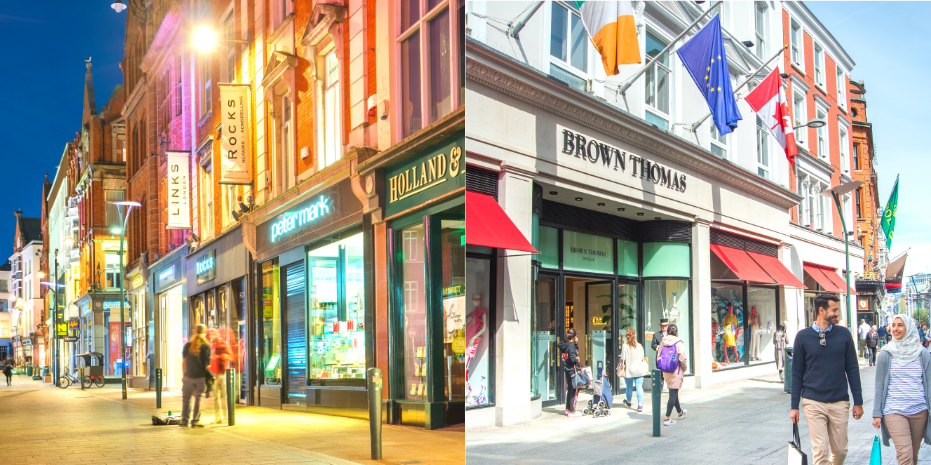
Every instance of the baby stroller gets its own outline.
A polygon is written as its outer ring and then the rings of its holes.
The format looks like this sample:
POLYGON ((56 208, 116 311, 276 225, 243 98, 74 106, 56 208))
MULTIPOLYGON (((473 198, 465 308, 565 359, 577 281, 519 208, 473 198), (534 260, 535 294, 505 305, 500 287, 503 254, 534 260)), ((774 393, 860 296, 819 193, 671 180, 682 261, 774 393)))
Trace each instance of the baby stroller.
POLYGON ((599 361, 597 364, 597 371, 592 383, 593 389, 593 399, 589 400, 587 406, 582 413, 586 415, 591 414, 596 418, 603 416, 607 416, 611 414, 610 410, 613 402, 613 396, 610 383, 604 372, 603 362, 599 361))

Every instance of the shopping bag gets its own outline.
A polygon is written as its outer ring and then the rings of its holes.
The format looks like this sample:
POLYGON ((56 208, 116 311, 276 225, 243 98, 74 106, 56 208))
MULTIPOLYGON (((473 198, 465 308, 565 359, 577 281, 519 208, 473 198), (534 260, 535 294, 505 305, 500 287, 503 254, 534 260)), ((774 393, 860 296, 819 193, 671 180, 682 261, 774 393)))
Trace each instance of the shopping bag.
POLYGON ((578 388, 587 387, 591 382, 591 378, 583 371, 576 369, 571 379, 571 384, 573 388, 578 388))
POLYGON ((869 465, 882 465, 881 453, 881 449, 880 438, 878 436, 874 436, 874 439, 869 465))
POLYGON ((793 422, 793 440, 788 442, 787 461, 787 465, 808 465, 808 457, 801 449, 801 443, 799 435, 798 424, 793 422))

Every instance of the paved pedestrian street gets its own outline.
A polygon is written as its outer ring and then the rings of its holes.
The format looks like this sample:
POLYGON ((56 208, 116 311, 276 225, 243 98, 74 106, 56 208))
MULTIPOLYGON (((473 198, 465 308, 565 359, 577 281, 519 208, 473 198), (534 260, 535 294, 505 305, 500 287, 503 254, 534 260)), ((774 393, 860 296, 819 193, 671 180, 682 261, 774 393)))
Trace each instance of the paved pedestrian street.
MULTIPOLYGON (((543 417, 527 425, 470 432, 465 443, 469 465, 494 464, 541 464, 548 463, 654 465, 664 463, 707 465, 716 464, 785 464, 787 443, 791 438, 791 424, 788 419, 790 400, 775 374, 768 377, 737 382, 702 390, 681 390, 680 397, 682 405, 688 412, 686 417, 670 427, 661 426, 662 438, 653 438, 649 391, 645 397, 643 414, 627 408, 621 402, 624 396, 615 396, 612 416, 596 419, 591 416, 567 418, 563 406, 544 409, 543 417)), ((865 415, 859 420, 850 419, 847 464, 868 464, 876 429, 871 424, 875 368, 861 365, 865 415)), ((802 443, 811 463, 811 447, 803 412, 800 427, 802 443)), ((896 464, 894 447, 882 447, 883 464, 896 464)), ((923 445, 919 462, 931 464, 931 446, 923 445)), ((578 402, 582 406, 591 397, 582 395, 578 402)), ((667 397, 665 391, 662 398, 663 414, 667 397)))
POLYGON ((62 390, 15 374, 12 387, 0 386, 0 462, 7 464, 118 463, 132 464, 185 463, 208 464, 234 463, 251 464, 347 464, 351 463, 408 464, 464 464, 463 427, 436 431, 388 425, 383 426, 383 461, 370 461, 368 421, 251 407, 237 407, 235 427, 208 424, 214 419, 213 399, 204 399, 203 429, 181 428, 177 426, 152 426, 151 415, 158 412, 181 413, 181 399, 177 393, 164 393, 162 410, 156 410, 154 392, 130 389, 128 401, 123 401, 118 386, 82 390, 77 386, 62 390))

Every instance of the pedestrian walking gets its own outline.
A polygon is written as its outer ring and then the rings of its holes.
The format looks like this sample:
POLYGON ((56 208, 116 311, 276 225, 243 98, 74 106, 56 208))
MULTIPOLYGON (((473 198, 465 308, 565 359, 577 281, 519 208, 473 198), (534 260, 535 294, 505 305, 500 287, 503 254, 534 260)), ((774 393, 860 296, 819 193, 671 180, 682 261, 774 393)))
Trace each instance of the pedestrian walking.
POLYGON ((920 339, 921 345, 927 348, 928 346, 928 327, 927 323, 923 323, 921 324, 920 333, 920 339))
MULTIPOLYGON (((660 318, 660 331, 653 334, 652 342, 651 343, 651 347, 656 353, 656 360, 660 359, 659 358, 659 353, 658 351, 661 345, 663 339, 667 333, 668 325, 668 319, 664 318, 660 318)), ((663 381, 661 378, 660 383, 660 388, 662 391, 663 385, 663 381)))
POLYGON ((581 417, 582 413, 576 411, 576 406, 579 388, 572 387, 572 375, 581 370, 578 357, 578 338, 574 327, 567 330, 565 340, 557 344, 558 348, 560 349, 567 386, 566 401, 566 412, 568 417, 581 417))
POLYGON ((863 404, 856 348, 849 330, 837 324, 839 319, 839 297, 832 294, 820 294, 814 299, 813 318, 814 322, 811 327, 800 330, 795 337, 794 344, 790 419, 794 424, 800 420, 799 407, 804 408, 813 451, 813 465, 842 465, 847 455, 847 442, 848 416, 851 410, 848 384, 853 397, 852 418, 859 420, 863 414, 863 404))
POLYGON ((210 364, 210 370, 216 380, 213 384, 213 391, 215 419, 212 424, 219 424, 223 423, 224 414, 226 402, 226 387, 223 376, 227 368, 227 362, 232 360, 230 347, 226 340, 220 336, 219 332, 215 328, 209 331, 210 336, 212 356, 210 364))
POLYGON ((181 427, 187 427, 190 423, 190 427, 204 427, 200 422, 200 399, 204 392, 208 376, 211 376, 207 368, 210 363, 211 348, 209 343, 205 337, 206 327, 199 323, 195 329, 195 335, 192 340, 184 345, 182 353, 183 357, 183 376, 182 393, 183 399, 181 427), (193 416, 191 410, 191 397, 194 397, 193 416))
POLYGON ((5 376, 7 386, 11 386, 12 374, 12 366, 8 363, 4 365, 3 372, 5 376))
POLYGON ((687 410, 681 408, 679 400, 678 393, 682 386, 685 371, 687 371, 687 359, 685 353, 684 342, 678 338, 678 330, 676 324, 668 325, 666 334, 661 343, 662 347, 657 359, 657 365, 663 373, 664 382, 668 387, 669 392, 664 425, 668 427, 677 422, 670 418, 673 408, 677 411, 679 420, 686 416, 687 410))
POLYGON ((858 328, 859 340, 859 353, 860 357, 866 358, 867 354, 865 341, 867 335, 870 331, 870 326, 866 323, 865 319, 861 319, 861 324, 858 328))
POLYGON ((879 337, 879 347, 882 348, 885 344, 886 343, 887 331, 885 326, 879 326, 878 330, 877 328, 877 333, 879 337))
POLYGON ((643 346, 636 341, 636 333, 633 328, 629 328, 626 333, 626 342, 622 345, 618 367, 618 375, 624 378, 626 386, 625 394, 626 398, 624 402, 627 407, 631 407, 632 391, 635 390, 638 404, 637 411, 642 413, 643 407, 643 391, 642 387, 644 377, 647 373, 648 367, 644 353, 643 346))
POLYGON ((877 349, 879 345, 879 336, 877 332, 877 327, 872 325, 871 331, 867 336, 866 342, 868 353, 869 366, 874 366, 876 363, 876 357, 877 349))
POLYGON ((885 341, 887 344, 892 341, 892 334, 890 325, 887 325, 886 328, 886 339, 885 341))
POLYGON ((884 445, 889 446, 890 437, 895 446, 899 465, 914 465, 918 463, 918 456, 922 438, 925 443, 931 444, 931 429, 928 420, 928 410, 931 403, 931 354, 922 348, 915 326, 908 315, 895 315, 891 326, 893 341, 886 345, 878 356, 876 376, 873 415, 873 426, 880 429, 884 445))
POLYGON ((784 382, 784 366, 785 350, 788 345, 787 328, 785 323, 781 323, 773 337, 773 342, 775 353, 776 366, 780 377, 780 381, 784 382))

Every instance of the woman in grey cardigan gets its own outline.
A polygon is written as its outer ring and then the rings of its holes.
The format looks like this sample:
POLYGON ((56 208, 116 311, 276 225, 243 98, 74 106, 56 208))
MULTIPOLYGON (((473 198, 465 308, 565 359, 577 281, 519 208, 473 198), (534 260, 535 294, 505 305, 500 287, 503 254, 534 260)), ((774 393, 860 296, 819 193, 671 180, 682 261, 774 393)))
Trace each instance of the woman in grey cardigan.
POLYGON ((890 343, 884 346, 878 357, 876 374, 873 419, 873 426, 880 429, 884 444, 888 447, 890 437, 895 445, 899 465, 916 465, 922 438, 925 443, 931 444, 931 429, 928 420, 928 410, 931 403, 931 354, 921 346, 917 329, 911 317, 899 314, 893 318, 891 328, 893 339, 890 343))

